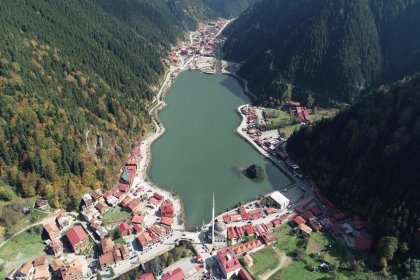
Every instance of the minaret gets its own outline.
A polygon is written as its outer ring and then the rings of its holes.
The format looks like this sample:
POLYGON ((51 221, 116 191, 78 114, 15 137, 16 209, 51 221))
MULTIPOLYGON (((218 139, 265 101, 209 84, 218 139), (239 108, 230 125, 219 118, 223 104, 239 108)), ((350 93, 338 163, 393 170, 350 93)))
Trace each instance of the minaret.
POLYGON ((214 239, 215 223, 215 207, 214 192, 213 193, 213 197, 212 212, 212 244, 214 244, 214 239))

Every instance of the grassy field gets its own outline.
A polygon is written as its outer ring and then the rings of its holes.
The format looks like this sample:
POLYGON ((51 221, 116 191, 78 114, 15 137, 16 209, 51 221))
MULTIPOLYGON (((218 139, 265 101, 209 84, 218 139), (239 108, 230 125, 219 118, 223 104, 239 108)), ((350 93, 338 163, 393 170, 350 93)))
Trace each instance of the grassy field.
POLYGON ((294 233, 293 228, 288 225, 284 225, 274 231, 276 237, 277 243, 278 248, 283 251, 289 256, 293 256, 299 247, 302 242, 302 239, 296 236, 294 233))
POLYGON ((131 214, 125 211, 119 207, 113 207, 115 208, 110 208, 103 216, 103 224, 106 225, 117 223, 121 222, 125 220, 130 220, 131 218, 131 214))
MULTIPOLYGON (((299 129, 302 125, 293 118, 288 111, 286 111, 275 109, 268 109, 268 113, 270 117, 268 123, 269 127, 275 127, 279 129, 280 134, 286 138, 288 138, 292 135, 294 131, 299 129)), ((313 121, 315 122, 320 120, 334 117, 338 113, 338 109, 332 108, 327 109, 321 108, 313 109, 310 115, 313 121)))
POLYGON ((254 264, 249 270, 252 275, 256 278, 261 275, 277 267, 279 263, 279 257, 278 253, 271 247, 262 250, 252 255, 253 261, 254 259, 254 264))
MULTIPOLYGON (((0 272, 0 278, 3 279, 4 273, 9 272, 9 262, 14 262, 19 260, 30 259, 35 259, 35 257, 43 254, 44 245, 41 237, 42 229, 42 225, 31 228, 31 229, 21 233, 15 237, 7 241, 0 249, 0 263, 6 263, 5 270, 6 271, 0 272)), ((11 267, 20 266, 18 265, 11 265, 11 267)))

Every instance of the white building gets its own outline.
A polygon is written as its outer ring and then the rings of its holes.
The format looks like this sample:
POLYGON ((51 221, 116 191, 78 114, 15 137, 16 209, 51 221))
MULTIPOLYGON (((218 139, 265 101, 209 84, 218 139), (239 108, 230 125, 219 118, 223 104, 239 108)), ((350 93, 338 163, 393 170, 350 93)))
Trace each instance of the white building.
POLYGON ((283 194, 278 191, 275 191, 269 195, 272 200, 277 204, 279 209, 281 210, 285 210, 290 203, 289 199, 283 195, 283 194))

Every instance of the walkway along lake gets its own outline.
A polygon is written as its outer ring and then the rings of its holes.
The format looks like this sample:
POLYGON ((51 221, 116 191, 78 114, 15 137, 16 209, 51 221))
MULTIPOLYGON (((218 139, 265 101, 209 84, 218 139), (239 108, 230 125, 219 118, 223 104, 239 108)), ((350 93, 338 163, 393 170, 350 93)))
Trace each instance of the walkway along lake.
POLYGON ((175 83, 170 89, 166 98, 167 107, 159 113, 159 117, 166 129, 166 133, 152 144, 152 160, 149 175, 150 179, 161 187, 178 193, 184 204, 188 226, 200 226, 203 222, 208 222, 211 218, 211 207, 212 193, 215 192, 216 208, 216 214, 222 212, 240 202, 255 199, 257 195, 264 194, 276 189, 281 189, 293 182, 280 170, 262 156, 240 137, 233 132, 241 121, 236 109, 240 104, 251 103, 237 81, 230 76, 221 74, 211 75, 203 74, 197 71, 190 71, 180 74, 175 83), (254 162, 264 166, 268 177, 262 183, 254 183, 243 175, 243 170, 254 162))

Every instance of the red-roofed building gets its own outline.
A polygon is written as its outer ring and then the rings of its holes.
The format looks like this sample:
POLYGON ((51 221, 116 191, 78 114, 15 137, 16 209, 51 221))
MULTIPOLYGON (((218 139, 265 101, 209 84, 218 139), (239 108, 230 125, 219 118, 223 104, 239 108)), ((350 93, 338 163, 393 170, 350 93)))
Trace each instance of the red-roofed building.
POLYGON ((133 212, 138 212, 140 210, 141 206, 141 200, 138 198, 134 198, 136 199, 133 199, 127 207, 126 207, 128 211, 133 212))
POLYGON ((159 200, 154 197, 152 197, 149 199, 149 203, 153 205, 157 205, 161 202, 159 200))
POLYGON ((318 216, 322 214, 322 212, 321 208, 317 205, 316 204, 312 206, 309 210, 316 216, 318 216))
POLYGON ((299 216, 298 216, 294 218, 294 222, 298 225, 303 224, 305 223, 305 219, 303 217, 299 216))
POLYGON ((140 215, 136 215, 138 216, 134 216, 131 221, 133 224, 142 224, 143 222, 143 217, 140 215))
POLYGON ((264 243, 267 245, 276 240, 275 236, 273 232, 269 232, 262 234, 261 237, 264 243))
POLYGON ((245 269, 241 268, 238 273, 239 278, 238 276, 238 278, 241 280, 252 280, 252 277, 250 275, 245 269))
POLYGON ((227 239, 231 240, 236 239, 236 240, 239 239, 238 234, 236 232, 234 227, 228 227, 227 230, 227 239))
POLYGON ((64 250, 64 248, 63 243, 59 240, 61 239, 54 239, 54 241, 53 239, 49 245, 48 244, 47 251, 51 253, 55 256, 58 257, 62 255, 64 250))
POLYGON ((120 182, 127 185, 131 186, 132 183, 137 169, 137 165, 135 164, 126 164, 122 173, 120 177, 120 182))
POLYGON ((142 250, 149 245, 153 243, 153 240, 149 233, 150 232, 142 232, 137 238, 137 240, 142 249, 142 250))
POLYGON ((231 215, 227 214, 223 216, 223 220, 225 223, 229 223, 231 220, 230 221, 230 216, 231 215))
POLYGON ((131 234, 131 226, 126 222, 124 222, 120 224, 119 227, 120 230, 122 235, 125 236, 131 234))
POLYGON ((168 200, 165 200, 162 204, 160 209, 161 211, 161 216, 166 217, 173 217, 174 215, 174 207, 172 201, 168 200))
POLYGON ((159 201, 163 199, 163 196, 160 194, 156 192, 153 194, 153 197, 157 199, 159 201))
POLYGON ((180 268, 176 268, 176 269, 172 271, 168 271, 167 273, 163 274, 161 280, 180 280, 184 279, 184 274, 182 270, 180 268))
POLYGON ((122 192, 126 192, 128 190, 129 186, 130 185, 124 184, 120 184, 119 187, 119 191, 122 192))
POLYGON ((373 240, 371 235, 365 232, 361 232, 357 234, 355 242, 355 248, 358 250, 362 251, 366 251, 370 250, 372 244, 372 240, 373 240))
POLYGON ((108 252, 104 254, 99 256, 99 262, 101 269, 107 269, 105 268, 109 267, 114 264, 114 259, 113 254, 112 252, 108 252))
POLYGON ((247 224, 243 226, 247 235, 249 236, 254 235, 254 230, 252 226, 253 225, 247 224))
POLYGON ((303 223, 301 225, 300 223, 298 227, 301 231, 301 232, 307 235, 310 235, 312 231, 312 229, 308 226, 303 223))
POLYGON ((307 221, 311 221, 317 218, 315 216, 310 210, 306 210, 308 211, 305 211, 304 216, 307 221))
POLYGON ((257 239, 234 247, 233 250, 236 255, 241 255, 245 253, 249 252, 263 245, 261 241, 257 239))
POLYGON ((52 223, 45 224, 43 228, 44 228, 44 230, 47 234, 51 240, 53 240, 59 238, 60 238, 60 231, 55 222, 50 222, 52 223))
POLYGON ((133 225, 132 229, 135 234, 139 233, 144 229, 138 224, 134 224, 136 225, 133 225))
POLYGON ((130 196, 128 195, 122 200, 121 205, 121 206, 125 208, 132 202, 133 198, 130 196))
POLYGON ((171 227, 173 222, 173 218, 167 217, 161 217, 160 222, 162 224, 166 226, 171 227))
POLYGON ((241 214, 242 221, 243 220, 249 220, 250 219, 250 215, 247 213, 243 213, 245 214, 241 214))
POLYGON ((153 273, 145 273, 143 274, 136 279, 138 280, 154 280, 154 276, 153 273))
POLYGON ((83 227, 79 225, 78 225, 69 229, 66 234, 67 238, 69 241, 73 250, 76 254, 79 254, 86 250, 86 249, 89 245, 89 237, 83 227))
POLYGON ((234 275, 238 274, 239 270, 242 268, 237 257, 234 252, 230 248, 226 248, 221 250, 217 252, 217 258, 225 279, 229 279, 234 275))

